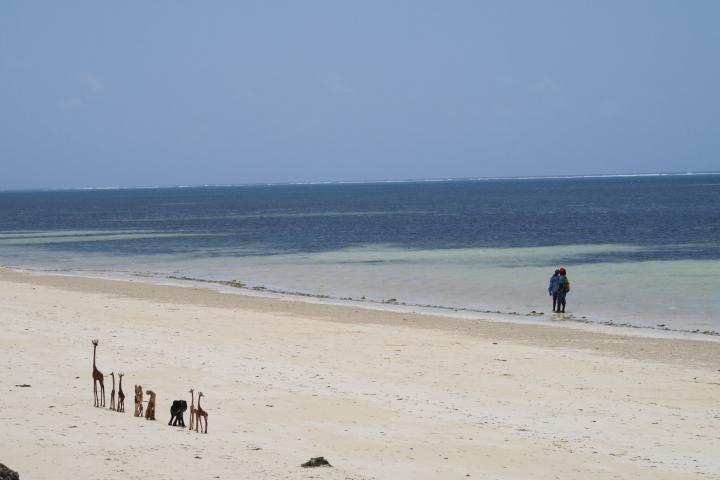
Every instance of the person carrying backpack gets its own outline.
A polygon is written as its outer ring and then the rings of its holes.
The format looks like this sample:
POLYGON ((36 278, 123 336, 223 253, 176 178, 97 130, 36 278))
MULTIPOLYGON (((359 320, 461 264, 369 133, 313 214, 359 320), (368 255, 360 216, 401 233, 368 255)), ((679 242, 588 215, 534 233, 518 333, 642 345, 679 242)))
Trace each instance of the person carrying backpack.
POLYGON ((552 307, 553 313, 556 309, 557 299, 558 294, 559 284, 560 270, 556 269, 553 275, 550 277, 548 289, 549 295, 552 296, 553 305, 552 307))
POLYGON ((564 313, 566 305, 566 296, 570 289, 570 282, 567 276, 565 268, 561 267, 559 270, 558 287, 558 292, 555 312, 560 313, 564 313))

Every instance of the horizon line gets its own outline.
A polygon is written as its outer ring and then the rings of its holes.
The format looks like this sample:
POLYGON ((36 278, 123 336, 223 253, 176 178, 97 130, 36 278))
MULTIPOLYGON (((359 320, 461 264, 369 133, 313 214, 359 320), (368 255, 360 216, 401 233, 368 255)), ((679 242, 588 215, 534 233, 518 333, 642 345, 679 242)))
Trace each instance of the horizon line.
POLYGON ((18 188, 0 189, 0 193, 17 192, 39 192, 72 191, 117 190, 165 189, 186 188, 221 188, 244 187, 320 185, 367 184, 400 183, 463 182, 471 182, 509 180, 551 180, 609 178, 650 177, 709 175, 720 175, 720 171, 700 171, 698 172, 666 172, 644 173, 621 173, 574 175, 522 176, 470 177, 431 178, 407 179, 355 180, 340 180, 334 181, 326 180, 293 182, 289 181, 279 182, 258 182, 205 184, 183 185, 179 184, 173 185, 108 186, 85 187, 29 188, 18 188))

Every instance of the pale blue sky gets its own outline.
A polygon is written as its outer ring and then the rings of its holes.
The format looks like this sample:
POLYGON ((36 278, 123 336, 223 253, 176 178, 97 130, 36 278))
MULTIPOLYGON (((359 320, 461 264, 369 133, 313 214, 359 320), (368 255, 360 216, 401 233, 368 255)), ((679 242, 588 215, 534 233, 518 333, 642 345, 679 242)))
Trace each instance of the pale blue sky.
POLYGON ((36 188, 393 179, 720 170, 720 1, 286 1, 185 2, 139 1, 108 2, 4 1, 0 6, 0 188, 36 188))

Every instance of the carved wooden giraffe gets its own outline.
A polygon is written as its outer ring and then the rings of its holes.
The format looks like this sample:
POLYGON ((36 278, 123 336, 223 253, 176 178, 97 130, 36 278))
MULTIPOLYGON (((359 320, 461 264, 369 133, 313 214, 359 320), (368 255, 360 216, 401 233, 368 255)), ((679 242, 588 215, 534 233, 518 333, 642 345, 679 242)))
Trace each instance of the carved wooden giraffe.
POLYGON ((97 369, 96 364, 96 350, 99 343, 98 339, 93 339, 92 343, 94 347, 93 356, 93 371, 94 393, 95 401, 94 406, 96 407, 105 406, 105 396, 103 378, 103 374, 97 369), (99 382, 101 393, 101 400, 98 396, 97 386, 99 382))
POLYGON ((196 421, 197 415, 197 408, 195 407, 194 400, 194 389, 190 389, 189 392, 191 395, 190 417, 189 424, 189 430, 193 430, 194 421, 196 421))
POLYGON ((116 412, 124 412, 124 405, 125 395, 122 389, 122 379, 124 375, 123 373, 118 373, 119 379, 119 380, 118 403, 116 412))
POLYGON ((207 433, 207 423, 208 413, 201 408, 200 402, 202 397, 204 396, 202 392, 199 392, 198 399, 198 403, 196 417, 196 433, 199 425, 199 432, 203 432, 201 419, 204 418, 205 420, 205 424, 204 433, 207 433))
POLYGON ((110 407, 108 407, 112 410, 116 410, 115 399, 116 392, 115 387, 115 376, 114 372, 111 372, 110 375, 112 378, 112 383, 113 385, 111 393, 110 407))

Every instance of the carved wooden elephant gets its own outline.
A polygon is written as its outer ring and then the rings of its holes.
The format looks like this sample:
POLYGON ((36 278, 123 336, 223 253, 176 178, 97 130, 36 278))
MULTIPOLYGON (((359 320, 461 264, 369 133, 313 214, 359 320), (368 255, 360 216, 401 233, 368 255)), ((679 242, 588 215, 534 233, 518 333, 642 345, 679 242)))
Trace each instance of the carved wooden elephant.
POLYGON ((184 413, 187 409, 187 402, 184 400, 174 400, 170 408, 171 417, 168 425, 185 427, 185 424, 183 416, 184 413))

